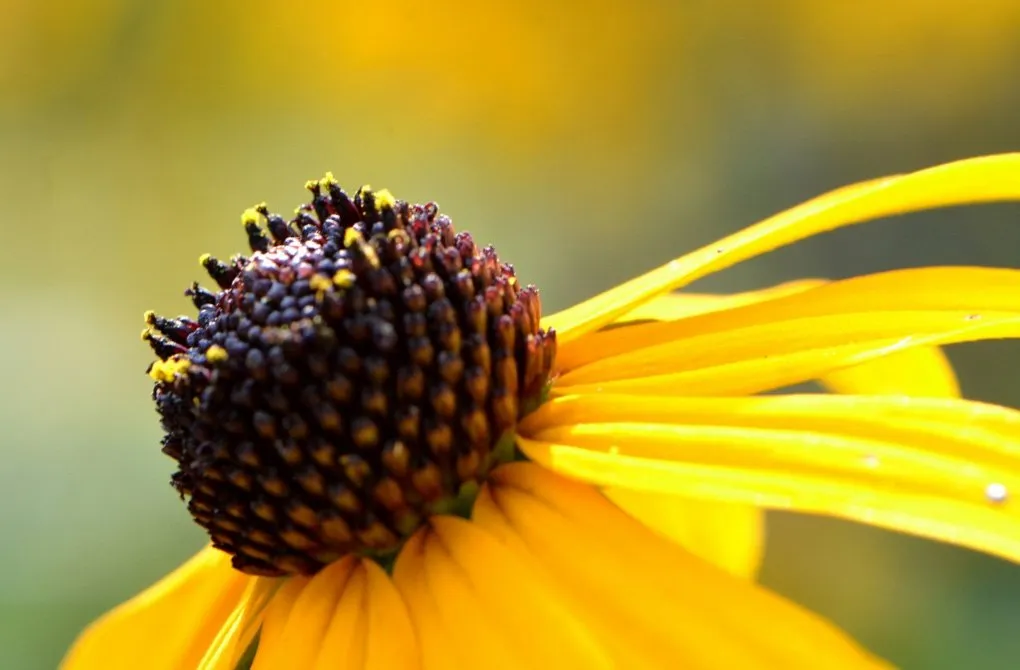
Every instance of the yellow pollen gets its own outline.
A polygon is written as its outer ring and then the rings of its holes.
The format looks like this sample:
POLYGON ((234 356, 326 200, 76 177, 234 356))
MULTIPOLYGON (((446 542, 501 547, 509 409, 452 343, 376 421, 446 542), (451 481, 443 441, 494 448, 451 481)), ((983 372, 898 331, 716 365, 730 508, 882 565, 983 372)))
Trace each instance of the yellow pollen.
POLYGON ((334 176, 332 172, 327 171, 324 177, 319 181, 320 185, 324 188, 329 188, 330 186, 334 186, 338 183, 334 176))
POLYGON ((199 261, 200 265, 205 266, 209 261, 212 257, 210 253, 204 253, 199 257, 199 261))
POLYGON ((155 321, 156 313, 152 310, 148 310, 144 312, 143 317, 146 324, 150 326, 154 325, 155 321))
POLYGON ((148 341, 152 336, 152 332, 151 328, 147 327, 141 331, 141 337, 142 341, 148 341))
POLYGON ((158 382, 172 382, 177 375, 183 373, 190 367, 191 363, 189 359, 183 355, 173 357, 165 361, 158 361, 154 362, 149 371, 150 377, 158 382))
POLYGON ((363 238, 360 232, 353 228, 348 228, 344 234, 344 246, 347 248, 351 247, 356 241, 359 241, 363 238))
POLYGON ((378 268, 382 265, 375 250, 370 244, 363 244, 361 250, 364 255, 367 262, 374 268, 378 268))
POLYGON ((311 289, 317 293, 321 293, 331 288, 332 282, 326 277, 320 274, 314 274, 309 280, 309 285, 311 289))
MULTIPOLYGON (((318 180, 309 180, 305 182, 305 189, 310 191, 315 189, 318 186, 319 182, 318 180)), ((300 206, 296 211, 300 211, 300 206)))
POLYGON ((333 277, 333 283, 342 288, 350 288, 355 284, 356 278, 355 274, 349 270, 341 270, 335 273, 333 277))
POLYGON ((222 346, 216 345, 212 345, 207 350, 205 356, 210 363, 219 363, 227 360, 229 356, 227 351, 222 346))
POLYGON ((246 227, 252 224, 258 224, 260 214, 257 206, 246 209, 242 214, 241 219, 242 224, 246 227))
POLYGON ((396 200, 395 198, 388 189, 383 189, 374 194, 377 210, 387 209, 391 209, 395 206, 396 200))

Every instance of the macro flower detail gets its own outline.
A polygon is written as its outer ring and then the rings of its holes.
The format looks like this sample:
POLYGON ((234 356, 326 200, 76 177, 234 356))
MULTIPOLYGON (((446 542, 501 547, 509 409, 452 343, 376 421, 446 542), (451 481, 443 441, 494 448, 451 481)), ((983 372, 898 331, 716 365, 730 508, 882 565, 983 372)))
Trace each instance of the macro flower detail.
POLYGON ((463 509, 465 515, 486 476, 496 464, 513 459, 512 428, 527 408, 535 408, 547 384, 555 353, 555 333, 540 329, 541 308, 536 287, 521 287, 511 265, 500 262, 493 247, 478 248, 469 233, 458 233, 434 203, 413 206, 366 187, 350 197, 329 177, 306 184, 313 197, 290 223, 260 204, 241 215, 252 253, 223 262, 206 255, 200 261, 220 289, 216 294, 195 284, 188 292, 198 310, 197 320, 146 315, 145 338, 160 358, 149 370, 155 382, 153 395, 166 432, 162 451, 179 462, 173 481, 196 521, 210 533, 213 546, 231 554, 234 568, 256 575, 310 574, 353 552, 387 558, 431 515, 463 509))
POLYGON ((512 268, 452 226, 434 205, 412 205, 366 187, 348 198, 331 177, 308 184, 313 198, 288 222, 261 205, 242 214, 251 256, 201 260, 219 289, 190 288, 198 318, 146 315, 145 338, 159 358, 149 370, 165 433, 162 450, 179 465, 171 480, 212 542, 169 576, 101 618, 81 635, 61 665, 65 670, 124 669, 279 670, 333 668, 414 669, 554 667, 585 668, 878 668, 886 666, 825 620, 754 583, 763 543, 763 511, 777 509, 833 516, 958 545, 1020 562, 1020 410, 962 399, 942 344, 1020 336, 1020 271, 1007 268, 925 266, 831 281, 806 280, 725 297, 678 292, 700 277, 806 237, 859 222, 935 207, 1020 199, 1020 154, 976 158, 838 189, 706 246, 561 312, 542 316, 537 290, 519 285, 512 268), (830 393, 768 393, 814 380, 830 393))

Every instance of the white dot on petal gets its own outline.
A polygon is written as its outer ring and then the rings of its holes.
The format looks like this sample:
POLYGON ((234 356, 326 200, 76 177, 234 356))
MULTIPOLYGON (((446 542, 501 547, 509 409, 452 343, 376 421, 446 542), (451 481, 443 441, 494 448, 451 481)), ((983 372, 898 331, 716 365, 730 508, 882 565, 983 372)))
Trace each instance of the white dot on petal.
POLYGON ((1008 497, 1008 491, 1005 485, 997 482, 994 482, 987 485, 985 491, 986 498, 989 502, 996 503, 1004 503, 1008 497))

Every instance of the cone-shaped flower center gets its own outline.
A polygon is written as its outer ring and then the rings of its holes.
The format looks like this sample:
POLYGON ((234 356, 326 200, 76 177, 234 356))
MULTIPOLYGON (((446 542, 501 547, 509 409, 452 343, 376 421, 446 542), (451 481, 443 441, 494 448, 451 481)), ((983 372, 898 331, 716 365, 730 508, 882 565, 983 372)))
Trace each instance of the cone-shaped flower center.
POLYGON ((411 205, 365 187, 350 199, 330 177, 307 185, 313 197, 289 223, 260 205, 241 216, 253 254, 222 262, 205 255, 201 261, 221 290, 212 292, 195 285, 188 291, 198 310, 197 320, 146 315, 148 327, 143 334, 159 358, 149 370, 156 382, 153 395, 166 432, 162 450, 179 463, 172 480, 196 521, 208 531, 215 546, 232 554, 235 568, 253 574, 311 573, 351 551, 382 557, 392 552, 432 513, 453 511, 470 498, 494 465, 513 458, 512 434, 517 420, 539 402, 554 363, 555 335, 539 328, 541 308, 537 288, 520 288, 511 265, 501 263, 491 246, 480 250, 468 233, 457 233, 435 204, 411 205))

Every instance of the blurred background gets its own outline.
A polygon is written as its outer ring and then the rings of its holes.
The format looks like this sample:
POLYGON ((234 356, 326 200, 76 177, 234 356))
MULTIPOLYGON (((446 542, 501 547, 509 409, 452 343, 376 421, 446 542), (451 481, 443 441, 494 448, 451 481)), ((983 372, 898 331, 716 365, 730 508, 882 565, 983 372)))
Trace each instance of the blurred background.
MULTIPOLYGON (((137 338, 145 308, 171 314, 190 311, 181 290, 201 274, 196 259, 202 251, 227 256, 244 244, 237 214, 260 199, 286 213, 304 198, 303 181, 332 169, 342 184, 386 186, 406 200, 437 200, 458 224, 514 261, 521 276, 540 285, 548 309, 560 308, 789 205, 848 182, 980 153, 1020 149, 1020 2, 987 0, 967 5, 948 0, 787 0, 705 3, 670 0, 467 3, 452 1, 206 3, 199 0, 66 0, 62 4, 0 0, 0 337, 0 453, 0 668, 52 669, 79 628, 176 565, 204 542, 170 487, 145 370, 151 355, 137 338)), ((1013 668, 1020 664, 1020 567, 936 544, 828 520, 775 515, 764 582, 838 622, 875 651, 906 668, 1013 668)), ((705 290, 739 290, 802 276, 840 277, 902 266, 960 263, 1018 266, 1019 207, 1000 205, 911 216, 892 224, 848 229, 757 259, 699 284, 705 290)), ((1020 344, 1007 342, 952 348, 968 396, 1019 405, 1020 344)))

